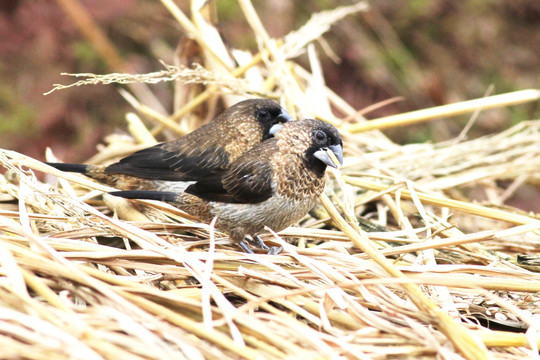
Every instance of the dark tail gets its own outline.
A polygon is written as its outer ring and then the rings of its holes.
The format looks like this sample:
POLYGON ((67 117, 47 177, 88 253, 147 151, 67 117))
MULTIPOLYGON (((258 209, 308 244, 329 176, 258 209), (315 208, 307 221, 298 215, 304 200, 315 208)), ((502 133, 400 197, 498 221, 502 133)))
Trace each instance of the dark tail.
POLYGON ((118 191, 110 192, 109 194, 120 197, 128 199, 135 199, 156 200, 168 202, 175 202, 179 194, 174 192, 156 191, 136 190, 130 191, 118 191))
POLYGON ((85 174, 89 172, 88 171, 89 165, 80 164, 66 163, 54 163, 46 162, 46 164, 55 168, 62 171, 69 172, 81 173, 85 174))

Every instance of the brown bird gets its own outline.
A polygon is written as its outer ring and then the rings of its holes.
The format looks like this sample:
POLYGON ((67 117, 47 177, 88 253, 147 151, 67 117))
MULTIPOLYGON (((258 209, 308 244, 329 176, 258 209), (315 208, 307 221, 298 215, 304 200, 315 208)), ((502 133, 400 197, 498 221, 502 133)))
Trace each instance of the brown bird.
POLYGON ((228 233, 231 239, 247 252, 253 252, 245 242, 245 235, 251 235, 255 244, 264 249, 269 249, 257 235, 263 232, 265 225, 276 231, 280 231, 300 220, 314 205, 324 188, 326 166, 337 167, 342 164, 343 156, 342 141, 336 127, 319 120, 307 119, 286 123, 272 138, 261 143, 244 154, 232 163, 228 169, 214 171, 191 185, 183 193, 156 191, 118 191, 110 194, 132 199, 147 199, 167 201, 206 222, 210 222, 213 218, 217 217, 216 227, 228 233))
POLYGON ((249 99, 233 105, 207 124, 177 140, 161 143, 134 153, 108 166, 61 163, 47 163, 60 170, 81 173, 123 190, 159 190, 182 191, 191 183, 201 179, 212 172, 227 169, 230 163, 262 141, 271 137, 285 123, 294 119, 277 102, 267 99, 249 99))

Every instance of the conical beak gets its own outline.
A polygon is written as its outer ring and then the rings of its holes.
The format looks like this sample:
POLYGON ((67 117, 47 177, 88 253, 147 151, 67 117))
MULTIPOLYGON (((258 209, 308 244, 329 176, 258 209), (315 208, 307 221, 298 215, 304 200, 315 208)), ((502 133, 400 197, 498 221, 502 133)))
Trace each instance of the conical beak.
POLYGON ((337 168, 343 164, 343 149, 341 145, 330 145, 332 146, 325 147, 315 152, 314 155, 316 157, 320 160, 327 165, 332 167, 337 168))
POLYGON ((275 124, 270 128, 269 133, 270 135, 274 135, 277 131, 281 129, 284 123, 291 121, 294 121, 294 119, 286 110, 282 109, 281 114, 276 117, 276 120, 279 122, 275 124))

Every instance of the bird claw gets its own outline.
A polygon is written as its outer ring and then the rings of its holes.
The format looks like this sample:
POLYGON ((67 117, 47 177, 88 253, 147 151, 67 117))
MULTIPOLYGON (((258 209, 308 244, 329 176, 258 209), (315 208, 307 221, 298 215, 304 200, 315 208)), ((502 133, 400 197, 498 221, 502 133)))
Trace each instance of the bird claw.
POLYGON ((245 252, 249 254, 254 254, 253 250, 251 249, 247 243, 243 240, 242 240, 238 242, 238 246, 245 252))
POLYGON ((253 236, 253 238, 252 240, 248 240, 248 242, 254 246, 263 250, 268 250, 270 249, 259 236, 253 236))
MULTIPOLYGON (((260 249, 265 250, 266 250, 268 255, 276 255, 280 253, 283 249, 281 246, 273 246, 271 247, 267 246, 261 238, 257 236, 253 236, 253 240, 247 240, 250 244, 260 249)), ((243 240, 239 242, 238 243, 239 247, 247 253, 252 254, 254 254, 254 252, 246 242, 247 241, 243 240)))
POLYGON ((283 249, 283 247, 279 246, 274 246, 270 247, 267 253, 267 255, 278 255, 283 249))

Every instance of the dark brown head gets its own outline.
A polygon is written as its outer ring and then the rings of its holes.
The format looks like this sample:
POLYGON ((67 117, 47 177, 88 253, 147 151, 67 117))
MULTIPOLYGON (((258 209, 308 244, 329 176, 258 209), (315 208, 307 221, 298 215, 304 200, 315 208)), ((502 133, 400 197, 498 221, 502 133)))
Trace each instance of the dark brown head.
POLYGON ((283 124, 293 120, 292 116, 275 101, 268 99, 250 99, 239 102, 226 110, 215 119, 219 122, 230 121, 233 119, 232 124, 238 129, 242 128, 251 130, 250 132, 258 132, 252 136, 258 135, 260 141, 265 140, 273 136, 277 130, 281 128, 283 124))
POLYGON ((285 124, 281 130, 277 132, 275 136, 278 140, 278 147, 287 146, 288 151, 295 153, 301 156, 303 161, 307 168, 318 174, 322 175, 328 166, 336 168, 343 164, 343 147, 342 140, 337 129, 332 125, 321 120, 309 119, 296 121, 285 124))

